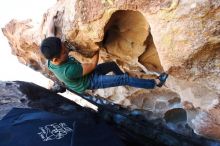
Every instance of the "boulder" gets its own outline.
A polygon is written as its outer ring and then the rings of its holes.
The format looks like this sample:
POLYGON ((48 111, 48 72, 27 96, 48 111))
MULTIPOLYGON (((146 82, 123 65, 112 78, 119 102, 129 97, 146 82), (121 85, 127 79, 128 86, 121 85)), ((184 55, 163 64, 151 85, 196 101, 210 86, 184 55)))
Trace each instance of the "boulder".
POLYGON ((151 107, 152 112, 156 106, 162 111, 159 115, 172 108, 167 106, 170 100, 175 99, 180 99, 179 103, 174 106, 184 106, 184 103, 190 102, 192 108, 200 112, 192 112, 191 109, 187 112, 189 118, 188 121, 197 133, 220 139, 219 133, 202 130, 214 123, 213 130, 217 129, 216 120, 210 117, 214 116, 212 109, 219 105, 220 89, 220 0, 194 0, 190 1, 178 0, 95 0, 59 0, 56 5, 48 10, 45 14, 40 25, 33 24, 31 20, 20 21, 16 20, 10 21, 2 30, 4 34, 8 39, 12 49, 12 53, 17 56, 19 61, 50 78, 56 80, 52 73, 46 68, 46 61, 40 53, 39 48, 40 42, 44 38, 48 23, 47 18, 55 14, 57 15, 56 24, 56 35, 60 37, 63 41, 67 40, 78 48, 80 52, 73 52, 69 54, 82 61, 90 61, 84 57, 91 57, 94 51, 100 50, 100 62, 114 60, 125 71, 136 76, 143 77, 147 74, 152 74, 164 71, 168 72, 170 75, 167 85, 168 89, 157 89, 149 91, 127 87, 114 88, 94 91, 93 94, 97 94, 121 104, 135 108, 147 108, 151 107), (194 120, 199 120, 200 118, 208 120, 210 122, 191 122, 194 120), (204 110, 208 116, 198 116, 204 110), (157 99, 148 100, 154 97, 157 99), (148 103, 142 100, 147 99, 148 103), (172 93, 171 96, 166 96, 172 93))

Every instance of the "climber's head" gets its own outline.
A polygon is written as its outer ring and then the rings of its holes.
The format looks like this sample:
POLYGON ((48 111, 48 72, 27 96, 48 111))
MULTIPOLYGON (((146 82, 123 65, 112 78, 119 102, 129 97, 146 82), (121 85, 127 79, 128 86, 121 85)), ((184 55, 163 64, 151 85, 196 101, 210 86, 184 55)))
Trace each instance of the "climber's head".
POLYGON ((49 37, 45 39, 44 39, 41 44, 40 49, 45 58, 50 60, 54 62, 55 64, 59 64, 66 60, 68 58, 68 54, 67 51, 61 42, 61 39, 56 37, 49 37))
POLYGON ((55 57, 59 57, 61 52, 62 44, 60 38, 54 37, 49 37, 45 39, 44 39, 41 44, 40 48, 42 53, 46 59, 52 60, 55 57))

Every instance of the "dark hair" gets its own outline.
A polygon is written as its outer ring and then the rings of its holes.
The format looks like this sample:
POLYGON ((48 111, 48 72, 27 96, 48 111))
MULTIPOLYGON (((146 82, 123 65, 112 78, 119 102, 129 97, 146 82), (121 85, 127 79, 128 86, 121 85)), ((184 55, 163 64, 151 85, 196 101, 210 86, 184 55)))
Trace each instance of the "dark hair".
POLYGON ((55 57, 59 57, 61 52, 61 39, 56 37, 47 37, 49 38, 45 38, 42 42, 40 48, 41 51, 45 58, 50 60, 54 58, 55 57))

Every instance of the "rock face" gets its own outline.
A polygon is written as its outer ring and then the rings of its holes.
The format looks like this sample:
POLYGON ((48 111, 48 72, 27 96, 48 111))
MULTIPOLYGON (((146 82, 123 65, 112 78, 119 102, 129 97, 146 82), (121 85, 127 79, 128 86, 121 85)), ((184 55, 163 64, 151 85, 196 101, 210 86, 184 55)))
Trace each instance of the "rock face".
MULTIPOLYGON (((19 81, 13 82, 0 82, 1 91, 0 94, 0 106, 1 110, 0 115, 0 119, 6 114, 13 108, 32 108, 39 109, 50 112, 58 114, 64 116, 73 117, 74 115, 76 121, 80 123, 85 122, 88 124, 100 123, 104 121, 111 123, 110 127, 114 128, 114 132, 119 138, 123 140, 124 145, 129 146, 163 145, 165 146, 188 145, 186 146, 204 145, 211 146, 220 144, 220 142, 202 137, 195 134, 186 122, 186 111, 181 108, 176 108, 168 111, 165 114, 164 120, 160 118, 152 119, 153 115, 152 112, 145 110, 134 110, 126 109, 120 106, 107 101, 102 98, 100 98, 93 96, 81 96, 87 100, 92 102, 100 109, 96 112, 88 108, 84 108, 71 101, 66 99, 60 95, 54 93, 44 88, 32 83, 19 81)), ((1 133, 1 137, 5 137, 5 132, 1 133)), ((0 144, 5 145, 4 141, 0 141, 0 144)))
POLYGON ((1 110, 0 115, 0 119, 6 114, 13 108, 35 108, 45 110, 50 112, 54 112, 60 114, 68 114, 71 110, 79 108, 79 109, 83 108, 78 105, 71 102, 60 95, 54 93, 44 88, 32 83, 16 81, 17 82, 4 82, 0 81, 1 92, 0 93, 0 106, 1 110), (69 107, 70 108, 65 108, 65 107, 69 107))
MULTIPOLYGON (((140 72, 150 73, 154 72, 167 71, 170 75, 167 85, 169 89, 156 89, 152 91, 141 90, 128 87, 113 88, 109 89, 95 91, 95 93, 121 104, 135 108, 139 108, 155 110, 161 109, 160 115, 173 107, 169 105, 169 101, 174 101, 178 103, 173 106, 182 106, 188 109, 188 121, 197 133, 215 138, 220 139, 220 136, 216 130, 220 128, 219 124, 220 120, 215 115, 215 111, 219 112, 219 107, 220 87, 220 0, 195 0, 191 1, 177 0, 99 0, 59 0, 55 6, 46 13, 40 26, 34 25, 31 20, 21 21, 13 20, 2 29, 4 34, 8 39, 14 54, 18 57, 19 61, 42 73, 49 78, 55 79, 53 75, 48 71, 45 65, 46 61, 39 52, 38 48, 41 40, 45 37, 45 33, 47 26, 47 18, 57 12, 57 18, 56 22, 57 32, 57 36, 61 37, 63 41, 67 40, 80 49, 80 53, 87 57, 95 51, 100 50, 100 61, 106 61, 113 60, 117 62, 122 69, 138 76, 145 76, 140 72), (192 122, 201 120, 205 122, 192 122), (202 115, 201 111, 207 113, 202 115), (212 130, 204 130, 210 128, 212 130)), ((78 53, 74 52, 69 54, 83 61, 89 61, 78 53)))

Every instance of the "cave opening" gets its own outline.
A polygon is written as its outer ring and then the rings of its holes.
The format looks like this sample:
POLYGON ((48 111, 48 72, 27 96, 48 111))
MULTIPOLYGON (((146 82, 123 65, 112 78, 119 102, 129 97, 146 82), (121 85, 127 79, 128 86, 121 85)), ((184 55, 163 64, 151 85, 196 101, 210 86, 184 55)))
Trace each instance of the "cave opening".
POLYGON ((136 60, 144 66, 150 71, 158 72, 163 71, 158 55, 156 48, 154 44, 153 38, 150 32, 150 27, 144 16, 140 12, 136 11, 128 10, 119 10, 115 12, 114 12, 106 25, 104 29, 105 35, 104 33, 104 38, 102 42, 103 47, 107 50, 107 52, 120 58, 121 60, 129 62, 129 61, 136 60))

